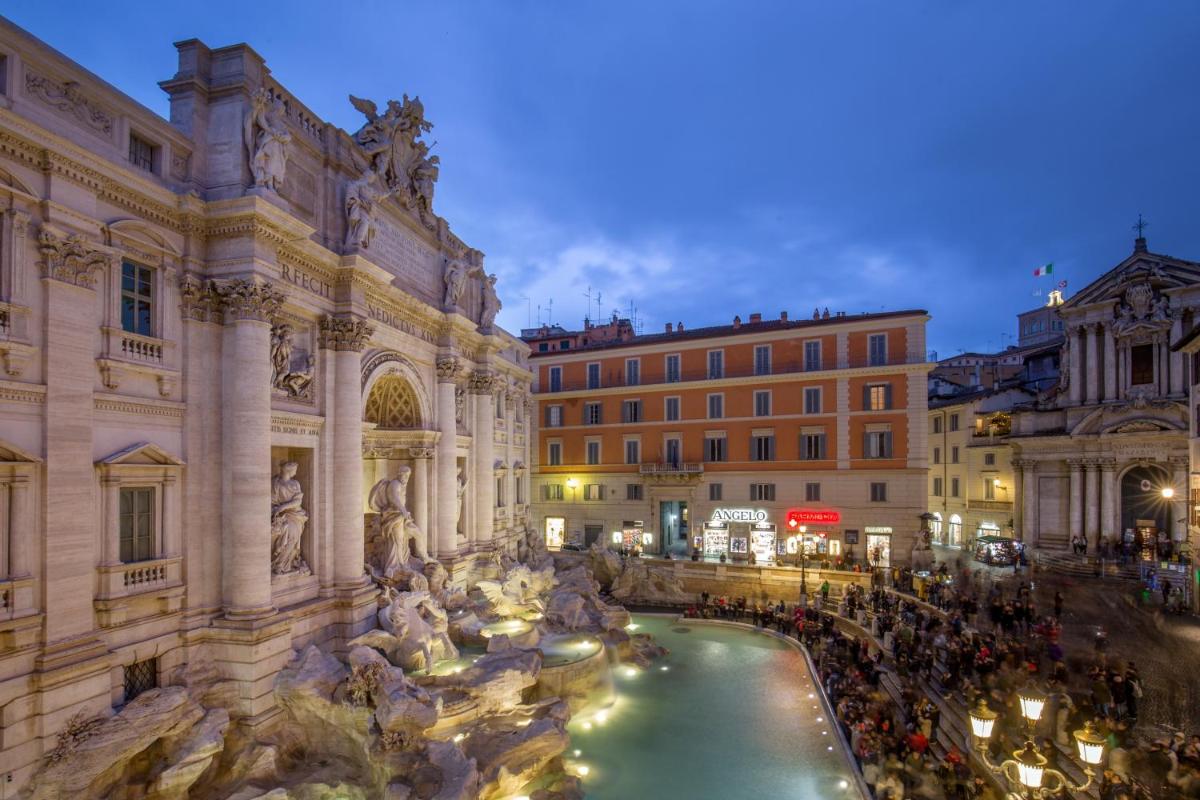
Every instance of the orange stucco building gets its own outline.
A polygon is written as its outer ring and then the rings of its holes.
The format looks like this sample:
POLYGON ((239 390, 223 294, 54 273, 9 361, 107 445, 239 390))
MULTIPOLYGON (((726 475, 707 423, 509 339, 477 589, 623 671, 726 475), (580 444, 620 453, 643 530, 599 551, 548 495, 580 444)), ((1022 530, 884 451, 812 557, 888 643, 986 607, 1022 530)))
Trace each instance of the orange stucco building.
POLYGON ((537 399, 531 524, 541 525, 549 544, 636 543, 648 552, 700 553, 709 558, 786 560, 789 548, 906 563, 925 507, 927 472, 925 310, 856 315, 824 315, 805 320, 737 318, 729 325, 692 329, 667 325, 664 333, 602 337, 590 326, 586 336, 559 328, 527 330, 537 399))

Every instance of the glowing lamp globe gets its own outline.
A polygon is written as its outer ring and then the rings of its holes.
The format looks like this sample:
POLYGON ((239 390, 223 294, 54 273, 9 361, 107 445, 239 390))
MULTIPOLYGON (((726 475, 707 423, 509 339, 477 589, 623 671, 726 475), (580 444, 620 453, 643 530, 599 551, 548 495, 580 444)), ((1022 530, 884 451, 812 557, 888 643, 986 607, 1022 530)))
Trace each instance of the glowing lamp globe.
POLYGON ((982 740, 990 739, 998 714, 990 709, 982 698, 976 709, 969 712, 970 721, 973 735, 982 740))
POLYGON ((1173 487, 1166 487, 1162 488, 1161 493, 1162 497, 1166 499, 1171 499, 1174 495, 1174 491, 1173 487))
POLYGON ((1018 768, 1018 779, 1023 786, 1030 789, 1039 789, 1042 784, 1047 759, 1036 751, 1032 742, 1026 742, 1023 748, 1013 753, 1018 768))
POLYGON ((1047 696, 1035 688, 1024 690, 1018 692, 1022 715, 1030 722, 1037 722, 1040 718, 1047 700, 1047 696))
POLYGON ((1080 760, 1090 766, 1095 766, 1100 764, 1104 758, 1105 739, 1098 733, 1094 729, 1091 721, 1087 721, 1082 729, 1074 731, 1073 736, 1075 740, 1080 760))

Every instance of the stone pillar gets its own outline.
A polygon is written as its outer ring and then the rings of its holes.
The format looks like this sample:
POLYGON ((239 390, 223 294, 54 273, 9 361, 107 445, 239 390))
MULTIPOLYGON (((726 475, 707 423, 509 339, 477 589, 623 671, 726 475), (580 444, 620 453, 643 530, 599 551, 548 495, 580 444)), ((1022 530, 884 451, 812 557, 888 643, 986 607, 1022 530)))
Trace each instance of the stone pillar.
POLYGON ((1022 459, 1018 462, 1021 468, 1020 500, 1021 510, 1021 518, 1020 539, 1028 546, 1037 547, 1039 537, 1037 483, 1037 462, 1031 459, 1022 459))
POLYGON ((360 587, 367 581, 364 568, 365 558, 361 368, 361 352, 375 330, 366 320, 352 315, 339 316, 327 316, 320 322, 320 347, 333 350, 334 407, 332 413, 332 483, 333 577, 335 590, 352 590, 360 587))
POLYGON ((1023 504, 1024 500, 1023 469, 1024 459, 1012 459, 1013 475, 1013 536, 1018 539, 1022 539, 1023 521, 1023 504))
POLYGON ((1067 331, 1070 338, 1068 391, 1070 405, 1077 405, 1081 403, 1083 398, 1083 377, 1082 362, 1084 355, 1083 349, 1082 326, 1077 326, 1067 331))
POLYGON ((471 376, 470 389, 474 397, 474 426, 472 444, 475 465, 474 484, 474 521, 475 541, 479 544, 488 546, 494 535, 495 492, 494 476, 495 468, 494 433, 495 413, 495 398, 493 391, 495 376, 487 370, 478 370, 471 376))
POLYGON ((257 619, 273 614, 271 587, 270 487, 272 476, 270 419, 271 399, 270 321, 282 303, 282 294, 272 287, 252 280, 237 279, 217 284, 216 290, 224 317, 222 360, 222 560, 222 602, 229 619, 257 619))
POLYGON ((9 565, 8 574, 12 578, 31 574, 30 559, 31 542, 33 530, 33 519, 31 511, 30 490, 31 479, 24 475, 16 475, 10 483, 9 514, 9 565))
POLYGON ((1095 403, 1100 401, 1099 388, 1099 383, 1102 372, 1100 368, 1098 348, 1099 326, 1087 325, 1081 329, 1086 342, 1086 402, 1095 403))
POLYGON ((105 475, 100 482, 103 496, 102 506, 104 510, 104 527, 102 535, 102 548, 101 563, 107 566, 112 566, 120 563, 119 543, 120 537, 120 490, 121 482, 118 477, 111 475, 105 475))
POLYGON ((1174 495, 1171 501, 1171 528, 1170 533, 1173 543, 1177 546, 1188 539, 1187 507, 1189 491, 1189 480, 1188 476, 1189 460, 1188 456, 1170 456, 1169 460, 1172 468, 1171 475, 1171 484, 1174 489, 1174 495))
POLYGON ((1068 540, 1076 535, 1083 534, 1083 506, 1084 498, 1083 461, 1079 459, 1069 459, 1067 463, 1070 468, 1070 499, 1068 540))
POLYGON ((1117 362, 1116 343, 1111 324, 1103 325, 1104 339, 1103 371, 1104 377, 1104 400, 1110 402, 1118 399, 1117 375, 1117 362))
MULTIPOLYGON (((1118 522, 1116 518, 1118 485, 1116 479, 1116 459, 1103 459, 1100 463, 1102 482, 1102 500, 1100 537, 1114 541, 1120 532, 1118 522)), ((1098 548, 1100 540, 1088 543, 1098 548)))
MULTIPOLYGON (((1185 394, 1189 388, 1184 380, 1184 354, 1180 351, 1171 351, 1169 357, 1169 371, 1170 375, 1169 390, 1172 395, 1185 394)), ((1182 311, 1177 309, 1175 318, 1172 323, 1168 347, 1181 339, 1183 334, 1182 319, 1182 311)))
POLYGON ((1085 519, 1084 532, 1085 540, 1089 543, 1096 543, 1099 537, 1100 523, 1101 500, 1099 492, 1099 465, 1094 461, 1085 462, 1085 519))
POLYGON ((163 480, 163 548, 162 555, 166 558, 174 558, 182 555, 181 532, 181 505, 179 485, 179 478, 175 475, 166 475, 163 480))
POLYGON ((418 528, 425 533, 429 541, 430 557, 436 557, 437 551, 437 539, 430 536, 429 491, 429 461, 433 455, 433 448, 415 447, 408 450, 413 461, 413 498, 415 507, 414 520, 418 528))
POLYGON ((444 356, 437 359, 437 422, 440 434, 436 449, 436 492, 437 496, 436 533, 438 558, 444 560, 456 555, 458 547, 456 519, 459 511, 457 453, 457 425, 455 395, 457 378, 461 369, 461 360, 452 356, 444 356))

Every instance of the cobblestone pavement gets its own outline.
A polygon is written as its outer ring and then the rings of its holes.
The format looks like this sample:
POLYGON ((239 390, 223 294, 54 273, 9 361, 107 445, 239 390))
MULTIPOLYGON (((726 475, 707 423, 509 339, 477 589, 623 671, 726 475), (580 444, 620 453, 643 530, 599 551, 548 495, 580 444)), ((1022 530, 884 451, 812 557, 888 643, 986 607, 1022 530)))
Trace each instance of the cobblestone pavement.
MULTIPOLYGON (((1145 695, 1141 702, 1139 728, 1150 735, 1171 730, 1200 731, 1200 620, 1192 615, 1163 615, 1160 610, 1160 598, 1156 596, 1148 607, 1140 607, 1135 598, 1139 584, 1129 580, 1081 578, 1045 572, 1030 573, 1027 567, 1017 579, 1010 569, 989 568, 972 560, 971 569, 983 568, 1011 592, 1017 580, 1032 580, 1039 614, 1051 613, 1055 590, 1061 590, 1064 595, 1063 644, 1071 667, 1091 662, 1095 633, 1101 625, 1109 634, 1108 658, 1134 662, 1143 679, 1145 695)), ((947 558, 952 568, 959 554, 955 553, 947 558)))

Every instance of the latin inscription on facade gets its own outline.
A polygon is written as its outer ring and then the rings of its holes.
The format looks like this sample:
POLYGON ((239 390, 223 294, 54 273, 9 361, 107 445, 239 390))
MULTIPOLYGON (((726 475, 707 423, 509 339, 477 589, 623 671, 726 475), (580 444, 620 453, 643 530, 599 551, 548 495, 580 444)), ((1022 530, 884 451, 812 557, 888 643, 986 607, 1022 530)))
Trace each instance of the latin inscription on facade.
POLYGON ((367 254, 372 261, 397 276, 399 287, 440 308, 442 297, 442 268, 438 254, 416 238, 387 219, 379 219, 375 238, 367 254))
POLYGON ((435 339, 432 333, 414 324, 388 309, 368 303, 367 307, 368 317, 373 320, 433 344, 435 339))
POLYGON ((332 285, 303 271, 283 263, 280 267, 282 280, 299 287, 319 297, 332 300, 333 290, 332 285))

